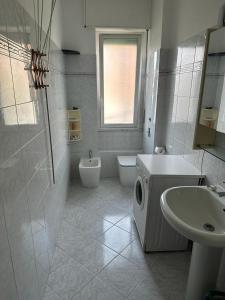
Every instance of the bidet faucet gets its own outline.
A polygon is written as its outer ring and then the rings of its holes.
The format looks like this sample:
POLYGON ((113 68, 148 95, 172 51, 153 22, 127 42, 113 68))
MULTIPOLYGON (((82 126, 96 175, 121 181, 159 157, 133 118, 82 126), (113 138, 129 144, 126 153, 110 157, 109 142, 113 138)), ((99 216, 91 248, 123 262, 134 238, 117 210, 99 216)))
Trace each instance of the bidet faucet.
POLYGON ((92 150, 90 148, 89 153, 89 158, 90 160, 93 156, 92 150))

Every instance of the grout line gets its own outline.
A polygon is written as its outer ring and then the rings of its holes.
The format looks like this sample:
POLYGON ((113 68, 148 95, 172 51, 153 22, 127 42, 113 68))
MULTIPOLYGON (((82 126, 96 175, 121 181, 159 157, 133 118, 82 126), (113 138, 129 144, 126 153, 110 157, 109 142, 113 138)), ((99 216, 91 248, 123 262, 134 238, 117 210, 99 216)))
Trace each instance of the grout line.
POLYGON ((113 226, 115 226, 120 229, 121 229, 126 232, 135 237, 136 240, 136 234, 133 233, 121 227, 116 224, 113 226))
MULTIPOLYGON (((89 270, 84 264, 82 264, 78 261, 71 255, 67 253, 64 249, 57 245, 58 248, 64 252, 67 257, 68 255, 68 259, 72 259, 75 263, 77 263, 89 273, 92 275, 90 279, 83 287, 78 289, 75 293, 76 294, 73 294, 69 300, 71 299, 87 286, 92 280, 96 277, 97 273, 94 273, 89 270)), ((53 272, 50 272, 50 274, 54 272, 60 267, 64 264, 60 264, 53 272)), ((51 288, 55 294, 56 294, 60 297, 55 291, 51 288)))
MULTIPOLYGON (((5 214, 4 199, 2 205, 3 213, 4 225, 6 233, 7 239, 9 250, 9 254, 10 258, 11 266, 12 269, 14 282, 16 291, 17 297, 19 297, 19 292, 18 283, 16 279, 15 269, 15 265, 14 265, 15 263, 13 258, 12 249, 9 238, 9 234, 8 232, 6 220, 5 214)), ((32 242, 33 244, 33 240, 32 238, 32 242)))
MULTIPOLYGON (((120 254, 119 254, 111 260, 108 264, 104 266, 102 270, 98 272, 96 276, 99 280, 103 282, 107 285, 111 287, 111 288, 119 293, 123 298, 127 299, 127 298, 136 287, 139 283, 137 282, 134 288, 132 288, 130 293, 126 296, 124 296, 124 294, 120 292, 120 290, 116 288, 112 285, 111 284, 110 282, 104 280, 103 278, 103 280, 97 276, 110 265, 113 261, 119 257, 120 257, 126 260, 133 265, 136 266, 135 264, 130 262, 126 257, 124 257, 120 254)), ((128 244, 127 248, 129 246, 128 244)))
POLYGON ((12 154, 3 162, 1 163, 0 167, 1 169, 1 164, 2 166, 5 162, 6 163, 20 152, 27 146, 32 142, 40 135, 46 130, 44 129, 43 129, 39 132, 28 141, 24 144, 12 154))
MULTIPOLYGON (((57 244, 57 239, 56 242, 56 247, 58 247, 68 258, 73 260, 81 265, 85 269, 94 276, 80 289, 75 292, 70 299, 71 299, 87 286, 88 284, 96 278, 110 286, 113 290, 117 291, 123 298, 127 298, 117 289, 108 282, 104 281, 101 279, 99 279, 98 275, 111 264, 114 260, 120 256, 130 262, 130 261, 121 255, 122 251, 123 251, 136 239, 134 235, 131 233, 115 225, 118 223, 129 215, 130 214, 127 214, 120 219, 113 223, 109 221, 100 215, 96 214, 95 212, 96 217, 97 215, 101 221, 105 220, 112 225, 106 230, 98 236, 98 234, 91 238, 94 242, 107 248, 112 251, 116 255, 98 271, 93 273, 83 264, 76 260, 77 259, 70 254, 65 251, 61 246, 57 244), (113 228, 114 227, 115 227, 129 234, 133 239, 119 252, 101 242, 98 238, 103 235, 109 230, 113 228)), ((76 226, 73 224, 64 217, 63 220, 68 224, 72 226, 72 225, 76 226)), ((86 211, 89 212, 91 211, 88 208, 80 206, 86 211)), ((89 243, 85 248, 90 246, 91 242, 89 243)), ((78 227, 78 231, 83 232, 78 227)), ((62 264, 55 269, 57 270, 62 264)), ((65 212, 65 207, 64 210, 65 212)))

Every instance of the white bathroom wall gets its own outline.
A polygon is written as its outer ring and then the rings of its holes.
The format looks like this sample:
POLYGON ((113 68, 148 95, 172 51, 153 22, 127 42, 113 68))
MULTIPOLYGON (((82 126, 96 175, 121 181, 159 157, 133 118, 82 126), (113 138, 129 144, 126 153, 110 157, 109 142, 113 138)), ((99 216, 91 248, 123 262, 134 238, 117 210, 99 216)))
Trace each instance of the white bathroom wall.
MULTIPOLYGON (((149 72, 158 84, 158 89, 152 105, 156 107, 155 118, 155 130, 150 139, 144 137, 145 145, 144 150, 153 145, 166 143, 169 152, 177 153, 184 154, 184 144, 189 143, 189 151, 192 147, 194 125, 192 123, 192 129, 186 131, 190 134, 187 138, 185 134, 188 110, 190 109, 190 113, 189 117, 194 123, 197 109, 198 91, 191 93, 191 90, 199 88, 202 68, 202 63, 204 48, 204 31, 200 34, 201 31, 214 26, 221 22, 221 15, 223 15, 223 10, 224 0, 210 1, 204 1, 200 0, 196 1, 178 1, 176 0, 159 2, 152 0, 152 12, 154 16, 157 11, 160 18, 155 20, 151 16, 153 36, 150 40, 150 55, 153 55, 155 51, 159 51, 159 68, 153 71, 154 67, 150 64, 149 72), (156 33, 160 33, 158 39, 154 37, 156 33), (171 126, 176 128, 171 131, 171 126), (172 143, 176 149, 171 147, 172 143), (174 136, 176 141, 174 144, 174 136), (178 121, 178 128, 176 125, 178 121)), ((152 92, 150 92, 146 99, 146 109, 152 102, 152 92)), ((145 129, 147 126, 148 119, 145 118, 145 129)), ((146 129, 144 133, 146 136, 146 129)))
POLYGON ((159 68, 160 50, 162 41, 164 8, 164 0, 152 0, 151 4, 151 8, 150 15, 151 24, 149 32, 148 49, 148 54, 146 74, 145 100, 145 115, 143 135, 143 149, 144 153, 153 153, 155 143, 156 115, 157 104, 158 90, 159 68))
POLYGON ((161 46, 163 29, 162 26, 163 26, 164 8, 164 0, 153 0, 151 1, 150 20, 150 40, 149 49, 159 49, 161 46))
POLYGON ((66 0, 66 5, 62 5, 63 39, 62 44, 64 49, 66 48, 80 51, 83 54, 95 54, 95 27, 99 27, 140 28, 144 28, 149 27, 150 19, 150 0, 125 0, 121 1, 117 0, 116 1, 104 0, 90 0, 86 1, 86 6, 87 16, 86 21, 87 25, 92 25, 85 28, 83 27, 84 23, 84 0, 66 0))
POLYGON ((76 106, 81 109, 81 118, 82 140, 78 142, 70 144, 71 164, 71 177, 78 177, 78 164, 81 157, 87 157, 90 149, 92 150, 94 155, 99 155, 102 159, 102 171, 101 175, 104 177, 112 177, 117 176, 117 155, 135 155, 142 152, 142 130, 114 130, 106 131, 98 130, 97 125, 97 94, 96 71, 96 60, 95 55, 65 55, 66 67, 67 104, 69 108, 76 106))
MULTIPOLYGON (((169 152, 181 154, 186 153, 184 144, 186 143, 186 150, 190 151, 192 147, 194 125, 191 126, 192 129, 188 128, 187 132, 189 136, 185 136, 186 124, 188 117, 188 111, 190 108, 189 119, 194 122, 196 114, 198 96, 198 92, 190 92, 194 89, 199 88, 204 47, 204 33, 194 36, 203 30, 216 25, 221 21, 221 12, 223 12, 223 5, 225 1, 218 0, 213 2, 200 0, 196 1, 165 1, 161 4, 157 1, 152 0, 152 8, 156 7, 159 12, 159 19, 152 24, 152 31, 160 32, 161 28, 161 40, 152 39, 152 48, 155 44, 158 48, 162 47, 159 57, 159 74, 156 69, 153 75, 158 79, 158 93, 155 99, 157 109, 155 114, 156 122, 154 140, 154 144, 161 144, 166 143, 169 152), (163 10, 163 18, 160 17, 163 10), (175 125, 179 123, 179 126, 175 125), (189 37, 193 38, 187 39, 189 37)), ((151 99, 146 99, 147 103, 151 103, 151 99)), ((195 156, 200 152, 195 152, 195 156)), ((152 144, 151 140, 148 144, 152 144)))
MULTIPOLYGON (((55 44, 61 49, 62 43, 62 0, 57 0, 56 3, 53 16, 52 23, 51 37, 55 44)), ((44 0, 43 3, 43 27, 46 33, 49 23, 50 12, 52 1, 52 0, 44 0)), ((36 11, 36 17, 37 15, 37 5, 38 1, 36 0, 33 1, 29 0, 18 0, 18 1, 28 14, 34 19, 34 8, 33 3, 35 3, 36 11)), ((41 1, 39 1, 40 9, 41 12, 41 1)))
POLYGON ((144 103, 145 109, 145 116, 143 134, 143 149, 144 153, 152 154, 154 149, 155 141, 155 130, 156 112, 156 108, 158 92, 158 83, 159 63, 160 51, 152 48, 148 53, 148 61, 146 77, 145 98, 144 100, 145 104, 144 103))
MULTIPOLYGON (((47 115, 46 110, 46 101, 44 90, 34 90, 32 81, 28 72, 24 70, 25 64, 21 59, 20 53, 15 57, 6 45, 4 52, 0 49, 0 65, 1 69, 0 80, 0 137, 1 141, 0 154, 0 299, 15 300, 41 300, 46 284, 55 247, 55 242, 65 201, 67 195, 69 160, 66 139, 65 104, 64 65, 62 52, 52 42, 50 65, 50 71, 47 81, 49 82, 48 95, 53 149, 54 167, 56 181, 53 185, 47 115)), ((34 46, 34 23, 32 19, 23 9, 16 0, 0 0, 0 25, 1 34, 17 43, 17 47, 30 44, 34 46)))
POLYGON ((124 130, 102 131, 97 129, 97 95, 95 43, 95 26, 144 28, 149 26, 150 14, 150 0, 114 1, 100 1, 102 0, 87 1, 87 17, 86 22, 88 26, 84 29, 84 0, 78 0, 74 1, 67 0, 67 4, 62 7, 63 17, 63 47, 66 48, 80 51, 81 55, 77 56, 71 55, 65 55, 66 67, 67 102, 69 108, 76 106, 81 108, 82 130, 82 141, 70 145, 71 161, 71 177, 78 176, 78 164, 80 157, 87 157, 89 149, 92 149, 93 153, 102 157, 102 176, 107 177, 117 176, 117 162, 116 158, 118 154, 131 155, 142 152, 142 130, 124 130))
MULTIPOLYGON (((204 33, 202 33, 181 43, 177 48, 167 49, 161 50, 161 67, 159 77, 160 84, 158 102, 166 107, 165 111, 161 111, 164 122, 159 126, 159 135, 166 145, 168 153, 175 154, 181 154, 192 163, 199 168, 202 166, 203 171, 207 176, 207 181, 214 184, 223 181, 225 177, 225 163, 209 154, 205 153, 202 161, 202 151, 198 150, 193 150, 193 142, 196 122, 200 88, 205 40, 204 33), (163 135, 161 132, 167 132, 163 135)), ((224 137, 221 133, 220 138, 221 145, 224 145, 224 137)), ((210 89, 213 89, 213 82, 210 89)))
POLYGON ((150 23, 150 13, 149 15, 150 7, 150 0, 123 0, 125 1, 116 0, 112 1, 108 0, 86 0, 86 22, 87 26, 102 27, 121 27, 128 28, 126 27, 141 28, 145 28, 149 27, 150 23))
POLYGON ((163 101, 163 95, 158 95, 158 91, 160 93, 161 87, 157 88, 158 84, 163 85, 163 76, 160 76, 159 72, 159 68, 163 69, 165 64, 166 57, 159 54, 161 48, 164 49, 175 47, 181 42, 210 27, 214 27, 219 21, 221 24, 221 17, 223 13, 223 8, 224 0, 218 0, 214 1, 208 0, 195 0, 191 1, 181 0, 173 0, 169 1, 161 0, 152 0, 151 7, 151 17, 149 53, 149 61, 147 73, 147 84, 145 104, 145 120, 143 137, 144 145, 144 152, 151 153, 156 145, 161 145, 164 143, 166 118, 165 113, 168 104, 165 98, 163 101), (148 131, 149 127, 151 132, 150 137, 148 131), (160 96, 161 100, 157 101, 160 96), (154 58, 156 62, 152 62, 154 58), (148 121, 150 117, 151 122, 148 121))
POLYGON ((207 0, 172 0, 168 1, 164 1, 163 29, 162 36, 162 48, 169 48, 177 46, 180 43, 203 31, 207 28, 216 26, 218 23, 222 24, 223 8, 225 1, 223 0, 213 0, 215 1, 207 0))

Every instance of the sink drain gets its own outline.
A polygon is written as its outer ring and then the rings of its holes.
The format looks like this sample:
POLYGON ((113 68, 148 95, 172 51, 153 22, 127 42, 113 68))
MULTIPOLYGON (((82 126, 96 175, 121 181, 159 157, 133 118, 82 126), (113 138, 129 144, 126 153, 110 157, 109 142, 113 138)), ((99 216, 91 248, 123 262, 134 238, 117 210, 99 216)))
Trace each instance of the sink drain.
POLYGON ((215 231, 215 227, 211 224, 209 223, 205 223, 203 226, 203 227, 206 231, 210 231, 211 232, 215 231))

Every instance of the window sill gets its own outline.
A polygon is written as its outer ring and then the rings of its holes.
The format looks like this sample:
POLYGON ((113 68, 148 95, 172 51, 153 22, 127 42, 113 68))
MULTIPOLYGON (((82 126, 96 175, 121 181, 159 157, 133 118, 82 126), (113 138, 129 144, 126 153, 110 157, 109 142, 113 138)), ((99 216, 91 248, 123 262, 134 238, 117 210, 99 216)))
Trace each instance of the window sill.
POLYGON ((127 131, 135 131, 142 132, 143 130, 143 128, 131 128, 133 127, 129 128, 124 128, 126 127, 122 128, 117 128, 113 127, 115 128, 98 128, 97 131, 98 132, 112 131, 116 132, 127 131))

